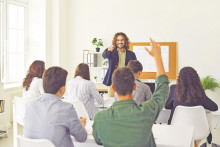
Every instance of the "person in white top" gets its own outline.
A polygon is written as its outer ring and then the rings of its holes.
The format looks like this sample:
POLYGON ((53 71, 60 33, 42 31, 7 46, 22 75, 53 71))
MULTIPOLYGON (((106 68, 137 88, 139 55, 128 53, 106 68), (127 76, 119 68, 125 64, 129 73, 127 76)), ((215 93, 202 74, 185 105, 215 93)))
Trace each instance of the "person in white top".
POLYGON ((86 64, 82 63, 78 65, 76 69, 74 79, 70 80, 67 84, 67 90, 68 98, 72 100, 79 100, 83 103, 88 114, 91 120, 92 118, 92 121, 98 109, 97 108, 94 103, 94 99, 95 100, 99 103, 97 104, 104 104, 104 100, 102 96, 101 96, 96 88, 95 84, 91 81, 90 82, 90 77, 89 66, 86 64))
POLYGON ((45 65, 44 61, 36 60, 30 65, 30 66, 26 76, 23 81, 23 86, 22 84, 23 90, 23 98, 26 98, 31 99, 36 98, 40 96, 44 93, 43 86, 43 82, 42 77, 45 70, 45 65))

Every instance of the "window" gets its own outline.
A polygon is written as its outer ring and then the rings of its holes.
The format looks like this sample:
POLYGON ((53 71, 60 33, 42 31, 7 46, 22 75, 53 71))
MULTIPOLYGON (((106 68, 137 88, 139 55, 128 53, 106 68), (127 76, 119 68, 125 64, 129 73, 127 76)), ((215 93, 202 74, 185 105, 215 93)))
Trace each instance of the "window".
POLYGON ((24 3, 15 1, 5 0, 1 2, 1 34, 1 81, 6 83, 15 82, 21 81, 24 77, 26 52, 26 32, 25 15, 26 7, 24 3))

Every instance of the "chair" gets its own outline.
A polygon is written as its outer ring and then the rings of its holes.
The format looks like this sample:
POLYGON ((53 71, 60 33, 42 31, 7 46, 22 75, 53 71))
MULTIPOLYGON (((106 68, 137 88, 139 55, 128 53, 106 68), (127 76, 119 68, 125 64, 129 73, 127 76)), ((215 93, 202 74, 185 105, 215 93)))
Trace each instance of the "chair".
POLYGON ((17 146, 20 147, 55 147, 55 146, 50 140, 44 139, 32 139, 21 136, 18 135, 17 138, 17 146))
POLYGON ((207 138, 210 132, 208 123, 206 114, 204 109, 203 106, 196 106, 192 107, 182 106, 177 106, 175 109, 171 123, 171 125, 187 125, 194 126, 194 139, 195 141, 199 141, 203 139, 207 138))
POLYGON ((154 122, 157 123, 168 123, 169 118, 170 116, 171 110, 170 110, 163 108, 159 114, 156 121, 154 122))
POLYGON ((62 99, 63 102, 65 102, 73 104, 74 107, 79 118, 80 117, 85 117, 88 122, 90 119, 88 114, 85 108, 83 103, 82 102, 78 100, 74 100, 62 99))
POLYGON ((30 100, 15 96, 13 102, 13 133, 14 147, 17 147, 17 124, 19 124, 23 126, 24 125, 24 121, 23 118, 24 120, 25 110, 25 106, 28 101, 30 101, 30 100))

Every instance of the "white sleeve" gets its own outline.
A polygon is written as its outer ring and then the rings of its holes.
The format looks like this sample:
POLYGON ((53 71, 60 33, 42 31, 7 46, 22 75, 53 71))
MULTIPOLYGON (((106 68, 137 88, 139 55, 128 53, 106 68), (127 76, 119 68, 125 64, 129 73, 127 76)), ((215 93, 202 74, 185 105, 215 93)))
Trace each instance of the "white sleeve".
POLYGON ((43 80, 44 79, 40 78, 38 83, 39 91, 41 95, 45 93, 43 87, 43 80))

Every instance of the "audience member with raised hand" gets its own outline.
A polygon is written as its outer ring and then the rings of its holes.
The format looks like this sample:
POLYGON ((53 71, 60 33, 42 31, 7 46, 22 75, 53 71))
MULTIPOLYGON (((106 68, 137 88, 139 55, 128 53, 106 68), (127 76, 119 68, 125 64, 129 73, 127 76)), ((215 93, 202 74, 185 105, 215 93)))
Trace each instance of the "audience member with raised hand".
POLYGON ((90 82, 90 77, 89 66, 86 64, 82 63, 78 65, 76 69, 74 79, 70 80, 67 84, 67 90, 68 98, 72 100, 79 100, 83 103, 88 114, 90 118, 91 119, 93 120, 96 113, 97 113, 98 109, 95 105, 94 103, 95 99, 99 104, 104 104, 104 100, 102 96, 99 93, 95 85, 91 80, 90 82))
POLYGON ((137 105, 133 98, 132 92, 136 89, 135 79, 133 74, 130 68, 126 67, 118 69, 114 71, 112 79, 113 83, 112 88, 116 92, 118 97, 116 102, 108 109, 97 113, 94 119, 93 130, 93 135, 97 143, 98 144, 102 144, 105 146, 112 146, 131 147, 135 146, 142 147, 154 147, 156 146, 152 131, 152 127, 167 99, 169 91, 168 83, 168 78, 165 74, 161 54, 161 49, 158 43, 157 43, 151 39, 151 51, 147 47, 146 50, 155 60, 157 69, 157 74, 158 76, 156 80, 157 87, 150 100, 143 102, 141 106, 137 105))
POLYGON ((216 111, 219 109, 218 108, 217 104, 207 97, 204 90, 200 80, 199 76, 196 71, 196 70, 191 67, 185 67, 181 69, 177 80, 177 84, 170 86, 170 91, 168 99, 165 106, 166 109, 171 109, 171 114, 167 124, 169 124, 171 123, 173 114, 175 109, 178 105, 187 106, 196 106, 201 105, 206 109, 212 111, 216 111))
POLYGON ((45 65, 44 61, 36 60, 30 65, 29 70, 28 69, 26 77, 24 78, 23 85, 23 98, 33 99, 38 97, 44 93, 43 86, 43 82, 42 77, 45 70, 45 65))
POLYGON ((143 68, 142 64, 137 60, 132 60, 128 62, 128 67, 130 67, 133 73, 135 78, 135 82, 137 86, 136 85, 136 89, 133 93, 133 101, 134 99, 139 106, 141 103, 150 99, 152 95, 152 93, 149 86, 146 84, 142 83, 139 79, 141 75, 143 68))
POLYGON ((24 136, 28 138, 39 139, 47 139, 54 143, 55 147, 72 147, 74 146, 70 135, 74 136, 78 142, 84 142, 87 138, 87 133, 84 128, 86 123, 85 118, 79 119, 74 108, 72 104, 67 103, 60 101, 65 91, 66 78, 68 73, 67 71, 59 67, 52 67, 47 69, 43 77, 43 86, 45 93, 38 98, 26 104, 26 110, 24 120, 24 136))

